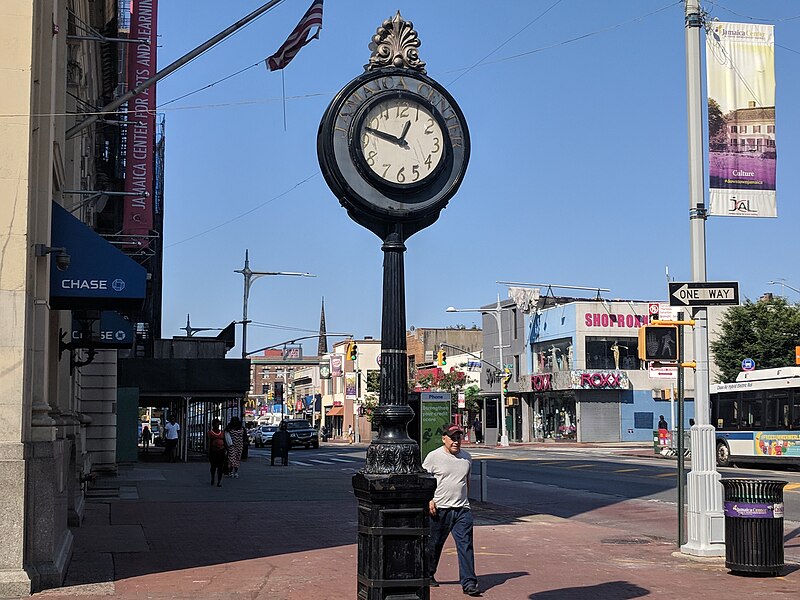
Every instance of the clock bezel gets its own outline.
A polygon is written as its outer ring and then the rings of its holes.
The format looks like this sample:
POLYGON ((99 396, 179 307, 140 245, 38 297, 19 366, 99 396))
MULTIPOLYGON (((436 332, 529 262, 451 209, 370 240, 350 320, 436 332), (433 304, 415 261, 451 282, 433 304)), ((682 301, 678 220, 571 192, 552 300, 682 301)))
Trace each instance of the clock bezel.
POLYGON ((364 72, 343 87, 330 103, 322 117, 317 135, 317 153, 322 174, 329 187, 354 220, 381 236, 388 225, 401 224, 408 235, 433 223, 463 181, 469 161, 470 149, 469 131, 463 113, 451 95, 437 82, 423 73, 402 68, 387 68, 364 72), (360 109, 376 95, 399 90, 406 91, 417 96, 418 101, 429 98, 434 107, 442 107, 432 113, 440 116, 443 110, 449 141, 446 155, 440 163, 442 167, 437 176, 424 178, 422 185, 400 189, 385 184, 376 177, 364 176, 352 154, 354 141, 358 151, 361 142, 353 137, 356 116, 361 114, 360 109))
POLYGON ((374 180, 377 186, 385 186, 394 191, 410 191, 425 186, 432 185, 447 164, 451 146, 451 140, 444 118, 434 105, 423 96, 406 90, 392 90, 379 93, 366 102, 358 109, 351 128, 351 155, 359 171, 363 177, 374 180), (415 102, 426 109, 436 121, 442 134, 441 149, 442 154, 437 164, 431 172, 416 182, 402 183, 392 181, 381 176, 370 168, 364 155, 361 142, 367 115, 377 105, 387 100, 405 99, 415 102))

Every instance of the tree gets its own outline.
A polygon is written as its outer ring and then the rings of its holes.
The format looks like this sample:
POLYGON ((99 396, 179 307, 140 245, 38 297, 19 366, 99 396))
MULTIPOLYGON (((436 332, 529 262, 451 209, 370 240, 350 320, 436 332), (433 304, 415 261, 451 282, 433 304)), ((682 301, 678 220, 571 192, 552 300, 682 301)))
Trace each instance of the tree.
POLYGON ((715 99, 708 98, 708 115, 709 139, 712 144, 726 144, 726 134, 725 130, 726 120, 721 108, 715 99))
POLYGON ((754 302, 746 301, 743 305, 732 307, 726 312, 721 321, 719 338, 710 344, 717 365, 719 369, 718 383, 735 381, 737 375, 741 370, 741 361, 746 358, 752 358, 759 369, 776 368, 794 365, 795 347, 800 345, 800 305, 790 305, 784 298, 778 297, 754 302))
POLYGON ((479 386, 474 384, 465 389, 466 409, 471 413, 480 413, 480 408, 479 398, 481 390, 479 386))

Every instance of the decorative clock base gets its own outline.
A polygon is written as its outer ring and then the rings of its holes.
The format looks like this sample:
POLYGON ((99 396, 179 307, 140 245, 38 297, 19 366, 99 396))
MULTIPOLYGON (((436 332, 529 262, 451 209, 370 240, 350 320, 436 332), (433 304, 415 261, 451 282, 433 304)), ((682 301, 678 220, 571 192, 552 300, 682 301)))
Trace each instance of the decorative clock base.
POLYGON ((436 480, 428 473, 398 474, 373 474, 360 472, 354 475, 352 480, 355 495, 358 501, 358 565, 357 600, 389 600, 393 598, 429 600, 428 558, 425 550, 429 529, 428 505, 436 486, 436 480))

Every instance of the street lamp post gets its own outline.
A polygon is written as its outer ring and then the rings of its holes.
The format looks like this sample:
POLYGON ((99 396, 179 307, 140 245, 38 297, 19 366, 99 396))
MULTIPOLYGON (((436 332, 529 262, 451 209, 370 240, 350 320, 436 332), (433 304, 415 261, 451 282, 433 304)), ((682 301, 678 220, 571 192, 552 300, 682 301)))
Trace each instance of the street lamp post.
POLYGON ((250 287, 255 280, 261 277, 270 275, 281 276, 315 277, 316 276, 308 273, 292 272, 270 272, 252 271, 249 267, 249 250, 246 250, 245 257, 245 261, 243 269, 234 271, 234 272, 243 274, 244 282, 243 309, 242 324, 242 358, 247 358, 248 354, 247 349, 247 326, 249 322, 247 314, 250 287))
POLYGON ((780 285, 782 288, 782 296, 786 299, 785 289, 783 288, 788 288, 796 292, 796 293, 800 293, 800 289, 794 287, 786 283, 786 279, 780 279, 768 282, 769 285, 780 285))
MULTIPOLYGON (((499 356, 498 363, 502 371, 505 372, 505 366, 503 362, 502 314, 502 308, 500 304, 500 298, 498 293, 496 307, 492 309, 483 308, 481 309, 459 309, 451 306, 447 308, 447 312, 479 312, 483 314, 490 314, 495 318, 498 332, 498 346, 499 356)), ((500 445, 504 447, 510 446, 506 426, 506 405, 504 385, 501 378, 500 385, 500 402, 501 406, 500 415, 500 445)))

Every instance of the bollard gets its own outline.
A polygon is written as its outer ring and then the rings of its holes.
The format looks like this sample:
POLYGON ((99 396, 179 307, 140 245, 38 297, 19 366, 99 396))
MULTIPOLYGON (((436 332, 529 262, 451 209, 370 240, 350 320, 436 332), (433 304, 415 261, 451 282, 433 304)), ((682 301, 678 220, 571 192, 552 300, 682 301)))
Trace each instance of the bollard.
POLYGON ((480 502, 488 502, 488 494, 487 490, 488 486, 488 464, 486 460, 482 460, 480 463, 480 502))

